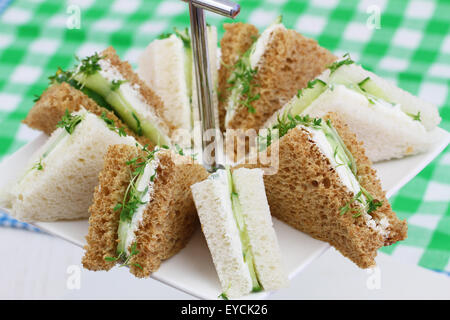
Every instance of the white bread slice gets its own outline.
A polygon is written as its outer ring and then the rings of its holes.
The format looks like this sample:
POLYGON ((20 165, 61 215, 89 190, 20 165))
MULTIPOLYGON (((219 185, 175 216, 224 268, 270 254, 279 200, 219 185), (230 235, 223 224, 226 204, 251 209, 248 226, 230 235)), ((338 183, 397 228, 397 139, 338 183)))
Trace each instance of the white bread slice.
POLYGON ((193 196, 202 228, 205 237, 215 265, 223 291, 231 298, 235 298, 249 293, 252 289, 252 282, 248 268, 243 259, 242 247, 237 226, 233 216, 226 173, 224 170, 219 170, 215 180, 211 177, 201 182, 195 184, 191 186, 193 196))
MULTIPOLYGON (((364 69, 358 64, 352 64, 348 65, 343 65, 334 72, 333 76, 338 76, 341 78, 347 79, 355 83, 358 83, 368 77, 382 90, 384 95, 392 102, 400 104, 403 110, 414 115, 420 112, 421 118, 421 122, 425 127, 429 131, 435 128, 441 121, 437 107, 433 104, 425 101, 397 87, 388 81, 371 72, 364 69)), ((328 83, 329 76, 330 72, 327 70, 319 77, 328 83)))
MULTIPOLYGON (((363 69, 357 65, 342 65, 335 73, 334 76, 338 75, 340 79, 344 79, 357 84, 369 76, 383 92, 389 101, 401 104, 401 109, 377 107, 377 105, 371 104, 365 96, 341 85, 335 85, 332 89, 328 88, 325 92, 321 94, 303 111, 301 115, 309 115, 313 117, 322 117, 329 112, 334 112, 340 115, 356 135, 358 139, 364 143, 366 154, 372 162, 376 162, 426 152, 435 141, 437 137, 436 125, 441 121, 436 107, 394 86, 385 80, 363 69), (415 121, 403 111, 413 114, 420 112, 421 121, 415 121)), ((295 95, 291 100, 267 120, 263 127, 268 128, 272 126, 277 122, 277 118, 289 112, 292 104, 299 100, 295 95)), ((327 83, 330 81, 328 69, 319 78, 327 83)))
MULTIPOLYGON (((171 130, 171 139, 183 147, 191 147, 192 124, 196 123, 199 119, 195 75, 193 68, 192 55, 189 56, 190 62, 186 61, 187 57, 183 42, 177 35, 173 34, 169 37, 164 39, 158 39, 151 42, 138 59, 138 68, 137 72, 147 85, 155 90, 156 94, 159 95, 164 102, 164 108, 162 115, 165 121, 170 124, 171 130), (191 63, 192 74, 187 75, 186 63, 191 63), (190 94, 186 78, 190 78, 192 89, 190 94)), ((218 109, 217 86, 218 78, 217 55, 217 31, 215 27, 208 27, 208 50, 213 90, 213 105, 215 110, 216 128, 219 122, 218 117, 218 109)), ((198 139, 202 139, 198 131, 195 135, 198 139)))
POLYGON ((72 134, 67 136, 66 140, 61 140, 42 162, 43 169, 27 171, 37 163, 41 156, 65 129, 61 128, 56 129, 46 143, 35 154, 21 179, 15 183, 6 196, 7 200, 5 204, 12 216, 22 221, 51 221, 84 218, 89 216, 88 209, 92 200, 94 189, 98 182, 98 174, 102 168, 104 155, 109 145, 120 144, 135 145, 136 141, 132 136, 121 137, 107 127, 104 121, 93 114, 83 109, 75 113, 83 115, 84 119, 76 127, 72 134))
POLYGON ((183 41, 173 33, 170 37, 163 39, 157 39, 150 43, 138 59, 138 68, 137 73, 149 87, 153 88, 156 94, 160 96, 164 103, 163 118, 176 129, 190 130, 191 125, 191 112, 185 73, 185 69, 186 57, 183 45, 183 41))
POLYGON ((265 191, 262 169, 253 169, 241 168, 233 171, 232 175, 234 185, 238 194, 246 226, 252 252, 259 281, 266 291, 275 290, 287 286, 288 280, 282 264, 281 255, 272 221, 269 207, 265 191))
POLYGON ((374 162, 402 157, 427 151, 434 140, 434 132, 427 132, 420 122, 415 121, 405 114, 401 112, 388 112, 391 110, 375 109, 364 96, 350 90, 342 86, 336 86, 333 91, 329 90, 320 96, 312 104, 304 113, 314 117, 322 117, 329 112, 336 112, 342 117, 356 135, 358 139, 362 141, 366 149, 366 153, 370 160, 374 162))

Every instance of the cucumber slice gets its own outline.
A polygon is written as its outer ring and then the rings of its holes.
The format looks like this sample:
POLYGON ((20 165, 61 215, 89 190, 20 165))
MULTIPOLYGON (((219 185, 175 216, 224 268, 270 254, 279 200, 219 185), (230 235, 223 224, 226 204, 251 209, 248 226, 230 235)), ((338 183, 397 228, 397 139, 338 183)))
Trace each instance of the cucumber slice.
POLYGON ((339 155, 339 157, 345 161, 347 165, 353 173, 357 180, 357 168, 356 163, 353 156, 348 149, 336 130, 332 125, 330 120, 327 120, 325 124, 321 125, 327 139, 335 151, 335 153, 339 155))
POLYGON ((255 267, 253 260, 253 255, 251 250, 249 237, 247 231, 243 214, 242 208, 240 204, 239 197, 235 190, 230 169, 228 167, 226 168, 231 200, 233 215, 237 225, 242 246, 244 263, 247 265, 252 281, 252 292, 257 292, 263 289, 258 280, 255 267))
POLYGON ((246 264, 249 270, 252 282, 252 292, 258 292, 263 290, 263 289, 258 280, 256 273, 252 255, 251 252, 247 251, 248 252, 244 252, 244 261, 246 264))
POLYGON ((369 77, 367 77, 359 83, 358 84, 358 85, 362 90, 375 97, 386 101, 389 101, 389 99, 385 94, 381 88, 369 77))
POLYGON ((369 98, 371 98, 370 96, 389 102, 389 98, 385 94, 381 88, 369 77, 367 77, 358 83, 354 83, 343 77, 339 72, 335 72, 330 78, 330 83, 337 84, 341 84, 362 94, 369 98))
POLYGON ((124 254, 126 251, 125 245, 128 232, 131 226, 131 225, 128 221, 124 221, 120 220, 118 228, 118 243, 117 247, 116 252, 119 255, 124 254))
MULTIPOLYGON (((245 230, 245 226, 244 219, 242 213, 242 209, 239 200, 238 194, 237 194, 233 192, 231 195, 232 208, 234 217, 238 228, 240 232, 241 233, 243 233, 245 230)), ((247 244, 249 243, 248 238, 249 237, 245 234, 241 234, 241 236, 244 235, 243 239, 240 240, 242 240, 243 244, 247 244)))
POLYGON ((110 104, 116 113, 126 125, 139 135, 143 135, 151 140, 156 145, 170 145, 169 139, 160 131, 158 127, 149 121, 142 119, 136 112, 132 106, 124 97, 119 88, 118 90, 111 90, 111 84, 97 72, 95 74, 85 77, 78 74, 73 77, 85 87, 95 92, 104 98, 107 103, 110 104))
POLYGON ((326 89, 327 84, 319 79, 317 79, 308 83, 308 87, 301 90, 292 104, 290 108, 290 113, 292 116, 299 115, 316 99, 323 93, 326 89))
POLYGON ((234 191, 233 182, 230 168, 228 167, 230 166, 226 166, 226 167, 227 181, 229 189, 230 197, 234 191))

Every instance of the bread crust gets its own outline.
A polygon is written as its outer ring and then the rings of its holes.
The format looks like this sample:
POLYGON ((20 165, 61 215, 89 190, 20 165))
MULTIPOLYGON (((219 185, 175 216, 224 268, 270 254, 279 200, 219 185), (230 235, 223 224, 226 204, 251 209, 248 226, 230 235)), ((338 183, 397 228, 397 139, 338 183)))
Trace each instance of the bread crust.
MULTIPOLYGON (((190 187, 193 184, 206 178, 208 174, 201 164, 193 163, 190 158, 178 155, 170 151, 163 150, 158 155, 160 165, 157 169, 157 179, 155 180, 152 200, 144 212, 142 223, 136 233, 136 239, 138 254, 130 259, 130 272, 139 277, 147 277, 159 268, 162 261, 169 258, 181 250, 187 243, 196 227, 198 222, 190 187)), ((136 147, 117 145, 109 148, 105 161, 104 169, 100 174, 100 182, 95 191, 93 204, 90 209, 89 230, 83 263, 84 267, 91 270, 109 270, 116 262, 105 261, 106 256, 116 257, 117 233, 120 217, 120 210, 114 211, 114 207, 124 196, 130 177, 130 167, 124 163, 134 158, 146 156, 143 152, 136 147)))
POLYGON ((117 128, 124 128, 126 134, 133 137, 139 142, 144 145, 152 145, 151 141, 146 137, 137 135, 130 129, 111 111, 105 108, 100 107, 95 101, 79 90, 64 82, 60 84, 54 84, 44 91, 42 95, 29 112, 23 123, 34 129, 39 130, 49 135, 56 129, 57 124, 61 119, 67 110, 71 113, 77 111, 82 107, 100 117, 104 112, 106 117, 114 121, 117 128))
POLYGON ((221 130, 225 131, 225 119, 227 98, 228 98, 230 91, 230 85, 227 80, 228 80, 231 74, 233 65, 238 61, 239 57, 243 54, 250 48, 254 41, 254 38, 258 36, 258 30, 254 25, 239 22, 237 23, 227 23, 223 25, 225 32, 223 37, 220 42, 221 48, 221 63, 219 73, 218 93, 219 97, 219 121, 221 130))
POLYGON ((126 166, 126 162, 138 156, 142 156, 138 148, 125 145, 114 145, 109 147, 105 156, 105 160, 103 168, 99 175, 99 182, 95 189, 93 202, 89 209, 89 231, 86 237, 87 243, 84 248, 85 252, 82 261, 84 268, 95 271, 100 270, 109 270, 117 263, 114 261, 106 261, 105 257, 115 257, 117 245, 117 232, 119 224, 120 215, 120 211, 113 211, 114 206, 122 200, 124 196, 125 190, 130 180, 130 172, 126 166))
POLYGON ((269 47, 265 51, 261 59, 260 66, 252 82, 253 84, 252 96, 260 95, 260 98, 251 103, 256 112, 250 113, 246 107, 239 106, 236 110, 235 114, 228 124, 227 128, 238 129, 238 128, 247 129, 259 129, 272 114, 279 109, 293 97, 299 89, 306 87, 308 82, 316 77, 325 70, 327 66, 337 59, 337 57, 324 48, 320 47, 316 41, 305 37, 294 30, 288 30, 281 28, 277 28, 273 32, 269 47))
MULTIPOLYGON (((64 114, 66 109, 70 112, 77 111, 82 106, 89 111, 99 116, 104 112, 108 118, 114 120, 118 127, 123 127, 128 135, 135 137, 137 141, 144 145, 154 146, 150 140, 143 136, 139 136, 130 129, 111 111, 101 107, 93 100, 81 91, 74 88, 67 83, 54 84, 44 91, 40 98, 31 109, 23 123, 34 129, 50 134, 55 130, 57 124, 61 119, 64 114)), ((111 63, 130 83, 132 85, 137 88, 147 104, 154 108, 156 115, 162 119, 160 115, 163 109, 163 102, 156 93, 143 82, 132 69, 131 65, 125 61, 121 61, 113 47, 109 47, 99 54, 111 63)), ((166 122, 162 123, 167 126, 166 122)))
MULTIPOLYGON (((274 175, 264 175, 266 191, 272 215, 285 222, 297 229, 310 235, 315 238, 329 243, 361 268, 368 268, 374 266, 378 248, 406 239, 407 228, 406 221, 400 221, 392 210, 369 159, 365 156, 365 152, 361 142, 357 141, 356 137, 335 114, 328 114, 330 119, 346 145, 352 153, 356 162, 361 185, 371 193, 375 199, 383 201, 383 205, 371 215, 376 218, 386 216, 390 223, 390 235, 386 240, 377 232, 367 226, 363 217, 353 218, 351 213, 340 215, 340 208, 352 200, 354 196, 341 182, 337 173, 327 158, 321 153, 319 148, 313 142, 308 131, 300 127, 294 128, 279 140, 269 146, 268 153, 274 148, 279 148, 279 169, 274 175)), ((254 167, 259 165, 250 165, 254 167)))
POLYGON ((164 112, 164 107, 163 102, 159 96, 148 86, 140 78, 133 70, 130 64, 126 61, 122 61, 117 54, 114 48, 111 45, 100 54, 105 57, 105 59, 109 61, 111 65, 115 67, 120 73, 132 86, 137 88, 147 104, 148 105, 153 108, 157 116, 162 120, 163 124, 171 130, 170 124, 164 121, 162 115, 164 112))

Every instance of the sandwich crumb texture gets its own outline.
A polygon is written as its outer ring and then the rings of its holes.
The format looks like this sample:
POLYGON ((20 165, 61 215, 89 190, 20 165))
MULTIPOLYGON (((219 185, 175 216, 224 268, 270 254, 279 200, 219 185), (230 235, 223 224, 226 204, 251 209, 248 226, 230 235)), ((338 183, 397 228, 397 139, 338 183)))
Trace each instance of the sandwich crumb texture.
POLYGON ((222 289, 228 297, 233 298, 248 294, 252 289, 252 282, 248 267, 244 262, 241 243, 238 229, 232 213, 232 208, 229 190, 226 181, 207 179, 192 186, 191 188, 203 232, 219 277, 222 289))
POLYGON ((238 129, 238 128, 247 129, 259 129, 272 114, 279 109, 293 97, 299 89, 306 87, 309 81, 313 79, 325 70, 327 66, 338 58, 324 48, 320 47, 315 40, 307 38, 295 31, 282 28, 278 28, 273 31, 269 45, 261 58, 260 66, 253 80, 254 86, 253 96, 259 95, 259 99, 252 102, 255 112, 251 113, 244 107, 238 107, 234 116, 228 124, 227 128, 238 129))
MULTIPOLYGON (((195 208, 190 190, 190 185, 207 177, 207 171, 200 165, 192 162, 190 158, 178 155, 168 150, 161 150, 156 154, 160 163, 154 183, 154 190, 153 195, 144 212, 143 218, 135 235, 136 248, 139 253, 132 256, 129 262, 130 272, 138 277, 147 277, 158 269, 162 261, 169 258, 181 250, 187 243, 195 229, 197 222, 195 208)), ((145 158, 146 153, 136 147, 121 145, 111 146, 105 158, 104 168, 100 174, 99 184, 95 190, 94 201, 90 209, 89 230, 83 263, 84 267, 91 270, 108 270, 118 262, 104 260, 108 257, 115 257, 118 240, 117 233, 120 217, 120 210, 114 211, 116 204, 122 200, 130 180, 130 171, 134 169, 125 163, 137 157, 145 158)))
POLYGON ((288 280, 285 272, 277 239, 273 225, 269 207, 264 186, 263 174, 263 170, 259 169, 254 169, 240 168, 233 171, 233 179, 234 185, 239 196, 239 200, 241 205, 256 269, 258 280, 266 291, 276 290, 287 286, 288 280))
POLYGON ((374 229, 370 227, 364 217, 354 218, 350 212, 340 215, 340 209, 348 203, 356 205, 352 200, 355 195, 342 183, 337 173, 326 156, 321 153, 319 147, 314 144, 308 131, 299 126, 291 130, 284 136, 269 146, 268 152, 278 144, 279 150, 279 167, 276 174, 263 176, 268 200, 272 214, 279 219, 317 239, 328 242, 343 254, 362 268, 374 267, 377 251, 381 246, 389 245, 406 238, 407 230, 406 221, 400 221, 392 210, 370 161, 366 156, 363 146, 349 130, 345 124, 334 113, 328 116, 356 161, 360 183, 376 199, 383 202, 382 206, 372 213, 372 218, 378 222, 385 216, 389 222, 388 237, 384 237, 374 229))
MULTIPOLYGON (((32 170, 25 174, 21 181, 12 190, 12 213, 14 217, 22 221, 51 221, 84 218, 90 217, 88 210, 93 198, 93 191, 98 182, 98 175, 103 165, 103 158, 109 145, 121 143, 133 145, 137 142, 131 137, 121 137, 113 131, 107 128, 103 120, 92 114, 86 113, 84 119, 64 141, 59 142, 42 162, 43 166, 41 170, 32 170)), ((36 162, 41 157, 42 153, 46 152, 59 135, 65 129, 59 128, 35 155, 32 162, 36 162)), ((30 163, 29 168, 34 164, 30 163)))

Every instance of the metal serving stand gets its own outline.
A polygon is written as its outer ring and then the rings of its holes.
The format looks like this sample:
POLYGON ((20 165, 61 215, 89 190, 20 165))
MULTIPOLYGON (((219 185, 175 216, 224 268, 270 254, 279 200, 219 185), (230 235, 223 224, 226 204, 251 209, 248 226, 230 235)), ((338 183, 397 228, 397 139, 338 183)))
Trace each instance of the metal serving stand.
POLYGON ((199 118, 201 122, 202 143, 203 157, 202 155, 203 164, 208 171, 212 171, 216 168, 221 167, 220 160, 222 146, 219 146, 217 136, 220 132, 219 128, 216 128, 215 117, 213 103, 213 94, 212 75, 210 67, 208 52, 207 31, 204 10, 210 11, 220 15, 234 19, 240 13, 240 6, 232 2, 224 0, 182 0, 189 4, 191 31, 191 42, 193 54, 193 63, 197 90, 197 99, 200 113, 199 118), (212 148, 207 148, 212 142, 214 145, 214 155, 210 157, 204 153, 212 148))

